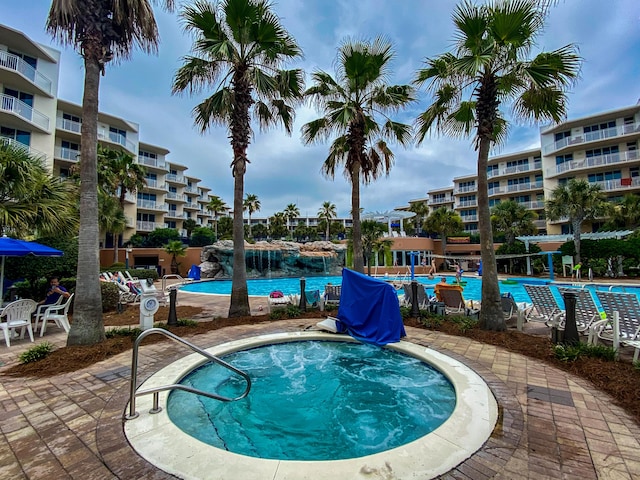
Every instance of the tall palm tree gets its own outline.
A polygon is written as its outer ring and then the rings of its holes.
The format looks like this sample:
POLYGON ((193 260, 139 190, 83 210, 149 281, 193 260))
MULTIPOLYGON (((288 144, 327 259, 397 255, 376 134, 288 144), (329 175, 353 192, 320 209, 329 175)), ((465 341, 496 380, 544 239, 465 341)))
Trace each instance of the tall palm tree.
POLYGON ((583 222, 607 215, 610 211, 610 205, 598 184, 582 180, 571 179, 565 184, 557 186, 552 192, 551 197, 546 203, 546 216, 551 220, 558 220, 567 217, 572 228, 576 258, 576 263, 581 261, 580 251, 581 231, 583 222))
POLYGON ((185 256, 187 248, 180 240, 173 240, 164 246, 165 252, 171 255, 171 274, 179 274, 179 264, 177 261, 177 257, 185 256))
MULTIPOLYGON (((147 0, 102 1, 98 0, 53 0, 47 20, 47 31, 61 42, 75 47, 84 60, 84 87, 82 107, 81 143, 82 153, 80 164, 80 224, 76 298, 74 302, 74 319, 67 341, 67 345, 89 345, 101 342, 105 339, 102 311, 101 292, 99 281, 99 238, 97 176, 97 140, 98 100, 100 75, 105 73, 106 64, 114 59, 127 59, 136 45, 147 53, 157 50, 158 32, 152 9, 147 0)), ((173 5, 173 0, 165 0, 164 4, 170 10, 173 5)))
POLYGON ((536 0, 492 0, 480 6, 466 1, 456 7, 453 18, 456 29, 454 51, 427 60, 425 68, 418 71, 415 80, 418 86, 428 82, 435 100, 417 119, 418 143, 433 129, 443 134, 466 137, 475 133, 474 143, 478 152, 477 164, 478 186, 478 219, 483 267, 481 327, 492 330, 505 330, 506 324, 502 311, 491 225, 487 185, 487 164, 490 148, 506 138, 506 122, 500 112, 502 102, 511 101, 513 116, 527 120, 560 122, 566 115, 567 90, 578 76, 581 60, 572 44, 554 51, 540 53, 530 61, 528 57, 536 38, 542 31, 546 9, 536 0))
POLYGON ((501 202, 493 207, 491 211, 491 220, 494 232, 499 232, 504 234, 505 238, 505 243, 510 245, 514 243, 518 235, 532 235, 536 233, 537 229, 533 222, 537 217, 536 213, 528 209, 518 202, 511 200, 501 202))
POLYGON ((427 202, 415 202, 410 204, 409 210, 417 215, 412 219, 414 223, 417 235, 423 230, 423 225, 425 220, 428 216, 429 212, 429 208, 427 202))
POLYGON ((218 240, 218 223, 219 215, 229 210, 229 209, 225 202, 218 196, 212 195, 206 208, 213 214, 214 218, 215 231, 216 241, 218 240))
POLYGON ((186 30, 194 35, 193 56, 185 57, 185 63, 176 73, 172 92, 197 91, 208 85, 213 85, 217 90, 194 109, 195 124, 204 132, 213 124, 227 125, 233 153, 232 172, 234 178, 233 231, 234 250, 232 287, 229 317, 250 315, 246 275, 243 216, 244 177, 248 162, 247 151, 251 136, 251 111, 262 129, 281 123, 290 135, 294 116, 293 105, 301 99, 303 88, 303 75, 301 70, 280 70, 283 63, 301 56, 301 51, 292 36, 285 30, 270 3, 264 0, 221 0, 214 4, 204 0, 196 0, 193 6, 185 6, 181 15, 186 30))
POLYGON ((0 215, 0 235, 10 233, 18 237, 24 237, 28 235, 73 237, 77 235, 78 221, 76 208, 77 190, 72 182, 51 175, 45 166, 43 160, 30 154, 28 150, 11 144, 0 144, 0 215))
POLYGON ((624 195, 624 198, 611 207, 611 216, 606 226, 613 230, 621 228, 634 230, 640 226, 640 195, 631 193, 624 195))
POLYGON ((346 41, 340 46, 336 62, 337 70, 335 78, 320 69, 312 74, 313 85, 304 94, 316 105, 323 116, 304 125, 302 129, 303 141, 308 144, 323 141, 337 134, 329 150, 329 155, 322 166, 322 172, 330 178, 334 178, 336 168, 343 163, 345 177, 350 181, 352 189, 351 201, 352 205, 353 230, 354 270, 364 274, 364 265, 361 234, 360 209, 360 182, 367 184, 384 174, 388 174, 393 163, 394 155, 386 141, 396 141, 402 145, 407 145, 411 137, 410 126, 392 120, 388 115, 406 107, 414 98, 414 89, 409 85, 390 85, 386 83, 390 73, 390 63, 394 56, 391 44, 380 38, 373 41, 346 41))
POLYGON ((118 261, 117 236, 126 230, 126 218, 124 212, 117 199, 103 192, 99 192, 98 198, 99 208, 99 216, 98 220, 100 228, 114 235, 114 263, 118 261))
POLYGON ((331 220, 337 216, 336 205, 329 201, 325 201, 322 205, 317 214, 320 219, 324 219, 326 222, 326 231, 325 240, 329 242, 330 234, 330 228, 331 220))
POLYGON ((299 217, 300 215, 300 211, 298 207, 294 204, 288 204, 283 213, 287 221, 287 228, 289 231, 290 227, 291 221, 299 217))
POLYGON ((443 255, 446 255, 447 237, 456 233, 461 232, 464 228, 464 224, 459 214, 456 212, 446 207, 440 207, 432 212, 427 218, 423 224, 426 231, 439 234, 441 238, 443 255))
POLYGON ((260 210, 261 206, 260 201, 257 196, 258 195, 252 194, 247 194, 243 202, 243 211, 248 211, 248 217, 249 237, 254 238, 252 237, 251 222, 251 218, 252 214, 260 210))

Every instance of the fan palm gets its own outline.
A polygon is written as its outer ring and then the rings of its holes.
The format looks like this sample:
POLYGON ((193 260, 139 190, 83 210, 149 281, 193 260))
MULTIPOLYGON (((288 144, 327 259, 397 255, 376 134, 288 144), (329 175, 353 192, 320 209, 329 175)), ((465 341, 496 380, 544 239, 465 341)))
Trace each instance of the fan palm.
POLYGON ((212 195, 207 205, 207 209, 213 214, 214 218, 215 231, 216 241, 218 240, 218 227, 219 215, 225 212, 229 209, 225 202, 218 196, 212 195))
POLYGON ((281 123, 290 135, 294 115, 293 104, 301 98, 303 87, 303 76, 301 70, 281 70, 280 66, 286 61, 301 56, 301 51, 293 38, 284 28, 268 2, 263 0, 222 0, 214 4, 201 0, 196 0, 192 6, 186 6, 181 15, 186 30, 194 35, 193 55, 185 58, 184 64, 175 74, 173 92, 200 91, 205 85, 214 85, 217 90, 194 109, 195 124, 204 132, 214 124, 227 126, 233 153, 231 166, 234 179, 233 228, 234 253, 232 286, 229 317, 250 315, 246 274, 243 217, 244 177, 248 162, 247 151, 251 136, 251 111, 262 129, 281 123))
POLYGON ((501 202, 493 207, 491 211, 491 220, 494 231, 504 234, 505 239, 505 243, 510 245, 514 243, 518 235, 532 235, 537 233, 537 229, 533 222, 537 217, 536 213, 532 211, 515 201, 511 200, 501 202))
POLYGON ((328 201, 323 202, 322 206, 318 212, 318 218, 326 220, 326 233, 325 240, 328 241, 330 237, 330 228, 331 220, 337 216, 336 205, 328 201))
POLYGON ((552 192, 551 197, 546 203, 546 216, 551 220, 558 220, 567 217, 572 228, 575 248, 576 264, 581 261, 580 249, 581 233, 582 226, 585 221, 601 217, 610 212, 610 205, 598 184, 590 183, 585 180, 572 179, 563 185, 558 185, 552 192))
POLYGON ((333 135, 337 135, 329 149, 329 154, 322 167, 322 172, 330 178, 334 178, 337 167, 343 164, 345 177, 351 182, 352 193, 351 197, 353 226, 352 231, 354 259, 354 270, 364 274, 364 265, 360 216, 360 182, 367 184, 384 174, 388 174, 393 163, 394 155, 387 143, 388 140, 396 141, 402 145, 407 145, 411 137, 411 127, 393 120, 387 115, 406 107, 414 98, 414 88, 408 85, 390 85, 386 83, 390 70, 390 63, 394 56, 391 44, 379 38, 372 42, 366 41, 345 41, 339 48, 336 62, 337 70, 335 78, 320 69, 312 74, 313 85, 305 92, 305 96, 315 104, 323 116, 304 125, 302 129, 303 141, 308 144, 326 140, 333 135))
MULTIPOLYGON (((67 345, 89 345, 101 342, 105 337, 102 313, 101 291, 99 281, 99 240, 97 166, 97 144, 98 100, 100 75, 105 73, 105 65, 114 59, 127 59, 136 46, 147 52, 155 51, 158 43, 158 32, 152 9, 147 0, 128 0, 112 1, 90 0, 52 0, 46 27, 48 32, 63 43, 74 46, 84 60, 84 84, 81 134, 82 156, 80 163, 80 224, 76 298, 74 302, 74 319, 67 341, 67 345)), ((170 10, 173 5, 173 0, 165 0, 164 5, 170 10)))
POLYGON ((415 202, 410 204, 409 210, 417 215, 412 219, 414 224, 416 232, 414 233, 419 234, 423 229, 423 224, 429 213, 428 203, 423 201, 424 202, 415 202))
POLYGON ((249 237, 252 237, 251 222, 251 218, 252 214, 260 210, 261 206, 260 201, 257 196, 258 195, 252 194, 247 194, 243 202, 243 211, 248 211, 248 217, 249 237))
POLYGON ((478 186, 478 219, 483 267, 481 327, 492 330, 505 330, 506 324, 502 311, 491 225, 487 186, 487 164, 490 148, 506 138, 506 122, 500 111, 500 105, 508 101, 513 102, 513 116, 527 120, 560 122, 566 115, 567 90, 578 76, 581 61, 574 46, 568 45, 554 51, 540 53, 532 60, 527 60, 536 37, 542 32, 546 3, 535 0, 494 0, 482 5, 476 5, 466 1, 456 7, 452 18, 456 27, 455 50, 427 60, 425 68, 418 71, 415 80, 418 86, 428 82, 435 101, 417 118, 418 142, 422 142, 428 132, 434 130, 448 135, 459 136, 475 135, 475 145, 478 152, 477 164, 478 186))
POLYGON ((77 212, 75 208, 77 192, 72 182, 51 176, 41 159, 30 154, 28 150, 11 144, 0 144, 0 215, 0 234, 12 233, 18 237, 23 237, 36 233, 40 236, 64 236, 68 237, 77 235, 77 212))
POLYGON ((425 221, 423 227, 427 232, 438 233, 441 238, 443 255, 446 255, 447 237, 451 235, 459 232, 464 229, 464 224, 459 214, 452 210, 445 207, 440 207, 432 212, 425 221))
POLYGON ((621 228, 634 230, 640 226, 640 195, 631 193, 632 194, 627 194, 617 203, 611 208, 611 217, 607 223, 607 226, 611 229, 616 229, 621 228))
POLYGON ((373 255, 374 253, 383 252, 391 247, 392 243, 392 240, 382 238, 387 229, 386 225, 385 225, 373 220, 363 220, 361 225, 362 227, 362 233, 363 249, 367 264, 367 274, 371 277, 371 267, 374 262, 373 255))
POLYGON ((288 204, 283 213, 287 221, 287 228, 290 229, 290 225, 291 221, 300 216, 300 211, 298 207, 294 204, 288 204))

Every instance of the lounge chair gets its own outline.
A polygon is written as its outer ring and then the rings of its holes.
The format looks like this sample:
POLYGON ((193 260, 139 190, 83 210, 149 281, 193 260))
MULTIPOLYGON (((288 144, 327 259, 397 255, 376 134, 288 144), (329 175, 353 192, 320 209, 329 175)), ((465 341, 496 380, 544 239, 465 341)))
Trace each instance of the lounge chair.
POLYGON ((52 308, 47 309, 42 319, 42 324, 40 334, 41 338, 46 331, 47 323, 52 320, 57 326, 64 329, 67 334, 70 329, 70 325, 68 317, 68 312, 74 296, 76 294, 71 294, 66 300, 66 302, 52 308))
MULTIPOLYGON (((430 303, 428 295, 427 296, 425 285, 418 283, 417 288, 417 300, 419 309, 427 309, 430 303)), ((412 286, 408 283, 403 284, 404 298, 403 305, 405 306, 412 307, 413 303, 412 286)))
POLYGON ((508 320, 518 313, 522 312, 523 318, 527 318, 533 308, 533 305, 523 302, 517 303, 511 294, 501 294, 501 301, 502 309, 506 319, 508 320))
POLYGON ((592 324, 601 319, 600 312, 589 290, 580 288, 557 287, 564 299, 564 292, 573 292, 577 294, 575 315, 577 330, 580 332, 588 332, 592 324))
POLYGON ((7 347, 10 347, 10 339, 15 329, 21 328, 20 339, 24 338, 25 329, 28 331, 31 342, 34 342, 33 331, 31 321, 31 315, 36 309, 37 303, 30 299, 22 299, 10 303, 3 308, 0 314, 0 329, 2 329, 7 347))
POLYGON ((462 287, 455 285, 451 285, 458 288, 441 288, 435 293, 438 299, 445 304, 445 314, 463 314, 469 316, 475 315, 479 313, 479 309, 471 308, 467 306, 462 293, 462 287))
POLYGON ((274 291, 269 294, 268 301, 269 313, 275 307, 285 307, 293 302, 292 301, 291 296, 285 296, 282 292, 278 291, 274 291))
POLYGON ((595 344, 598 338, 613 342, 613 347, 617 350, 620 344, 635 348, 633 361, 637 363, 640 352, 640 302, 636 293, 624 293, 597 291, 595 292, 606 314, 608 319, 593 323, 590 335, 590 341, 595 344))
POLYGON ((42 304, 38 305, 35 312, 35 316, 33 326, 34 331, 37 331, 39 322, 41 321, 47 309, 53 306, 57 306, 61 304, 63 299, 66 298, 62 295, 58 295, 58 298, 55 303, 51 304, 42 304))
POLYGON ((341 285, 326 285, 324 295, 325 296, 324 301, 325 305, 339 305, 340 301, 341 293, 341 285))
POLYGON ((527 320, 541 321, 550 327, 559 327, 564 321, 564 312, 558 304, 551 290, 550 286, 546 285, 533 285, 525 284, 524 286, 533 304, 533 308, 527 320))

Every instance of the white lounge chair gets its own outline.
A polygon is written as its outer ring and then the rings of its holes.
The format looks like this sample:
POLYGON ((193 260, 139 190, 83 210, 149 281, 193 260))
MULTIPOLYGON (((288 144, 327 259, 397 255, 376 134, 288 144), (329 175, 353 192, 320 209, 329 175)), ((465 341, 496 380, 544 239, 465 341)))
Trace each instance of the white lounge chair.
POLYGON ((341 291, 341 285, 326 285, 324 295, 324 305, 339 305, 340 301, 341 291))
POLYGON ((564 299, 565 292, 572 292, 577 294, 575 315, 577 330, 580 332, 588 332, 589 329, 594 322, 601 320, 600 312, 589 290, 581 288, 557 287, 564 299))
POLYGON ((22 299, 10 303, 3 308, 0 314, 0 329, 2 329, 7 347, 10 347, 10 339, 15 329, 21 328, 20 339, 24 338, 25 329, 28 331, 31 342, 34 342, 33 332, 31 320, 32 313, 36 310, 37 304, 34 300, 28 299, 22 299))
POLYGON ((620 344, 633 347, 635 350, 633 361, 637 363, 640 352, 640 302, 636 293, 624 293, 597 291, 595 292, 606 314, 607 319, 594 323, 590 334, 590 341, 596 344, 598 338, 613 342, 613 347, 617 350, 620 344))
POLYGON ((525 284, 524 286, 532 302, 533 308, 527 320, 541 321, 550 327, 559 327, 564 321, 565 312, 559 305, 552 293, 550 285, 533 285, 525 284))
POLYGON ((68 312, 74 296, 76 294, 72 294, 67 298, 66 302, 52 308, 46 310, 42 319, 42 324, 40 333, 40 337, 42 337, 46 331, 47 323, 50 321, 54 322, 57 326, 64 329, 67 334, 70 329, 70 325, 68 317, 68 312))

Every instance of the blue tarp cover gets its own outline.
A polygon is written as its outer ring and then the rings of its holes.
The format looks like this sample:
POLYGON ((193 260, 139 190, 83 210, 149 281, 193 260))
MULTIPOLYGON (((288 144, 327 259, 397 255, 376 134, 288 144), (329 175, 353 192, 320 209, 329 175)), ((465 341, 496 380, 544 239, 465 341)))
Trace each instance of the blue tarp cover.
POLYGON ((201 278, 201 268, 193 263, 188 273, 188 278, 195 280, 200 280, 201 278))
POLYGON ((403 323, 397 294, 393 286, 383 281, 344 268, 342 272, 342 288, 338 313, 337 327, 340 333, 348 332, 353 337, 363 342, 379 345, 396 342, 406 335, 403 323))

